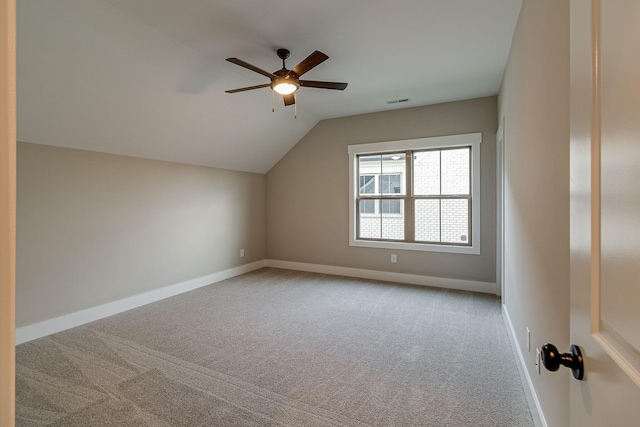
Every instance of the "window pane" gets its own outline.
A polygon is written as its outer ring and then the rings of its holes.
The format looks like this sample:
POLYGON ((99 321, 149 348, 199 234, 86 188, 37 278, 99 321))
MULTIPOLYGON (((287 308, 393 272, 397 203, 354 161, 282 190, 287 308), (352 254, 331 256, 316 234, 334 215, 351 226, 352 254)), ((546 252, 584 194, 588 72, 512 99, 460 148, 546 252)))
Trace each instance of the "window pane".
POLYGON ((469 201, 466 199, 447 199, 441 201, 442 229, 442 242, 451 243, 470 244, 468 237, 469 235, 469 201))
POLYGON ((383 155, 382 161, 382 174, 380 177, 380 194, 405 194, 403 181, 406 173, 406 153, 390 153, 383 155))
POLYGON ((440 242, 440 200, 415 200, 415 241, 440 242))
POLYGON ((381 200, 383 214, 381 218, 382 224, 382 239, 403 240, 404 238, 404 217, 403 213, 404 211, 403 200, 381 200), (386 210, 390 212, 385 212, 386 210))
POLYGON ((375 209, 376 201, 374 200, 361 200, 360 203, 360 213, 367 214, 373 214, 375 213, 375 209))
POLYGON ((414 170, 414 194, 419 195, 440 195, 440 155, 441 151, 437 150, 427 151, 414 153, 414 160, 413 164, 414 170))
POLYGON ((360 175, 359 192, 361 194, 375 194, 375 175, 360 175))
POLYGON ((375 182, 382 172, 382 155, 367 155, 365 156, 359 156, 358 159, 359 174, 361 183, 360 188, 360 194, 380 194, 375 182), (366 192, 363 192, 362 177, 370 177, 367 183, 366 192))
POLYGON ((465 194, 470 194, 470 168, 469 164, 470 158, 470 148, 466 147, 461 149, 443 150, 441 153, 441 176, 442 194, 452 195, 465 194))
POLYGON ((400 240, 404 239, 404 200, 360 200, 359 222, 359 229, 358 234, 359 238, 400 240))
POLYGON ((378 209, 376 214, 376 206, 379 201, 377 200, 361 200, 359 206, 359 230, 358 235, 360 238, 379 239, 381 238, 381 230, 380 226, 381 222, 381 216, 378 209))
POLYGON ((404 202, 400 200, 381 200, 381 207, 382 213, 387 214, 401 214, 401 202, 404 202))
POLYGON ((401 194, 401 174, 388 174, 380 176, 381 182, 380 180, 381 194, 401 194))

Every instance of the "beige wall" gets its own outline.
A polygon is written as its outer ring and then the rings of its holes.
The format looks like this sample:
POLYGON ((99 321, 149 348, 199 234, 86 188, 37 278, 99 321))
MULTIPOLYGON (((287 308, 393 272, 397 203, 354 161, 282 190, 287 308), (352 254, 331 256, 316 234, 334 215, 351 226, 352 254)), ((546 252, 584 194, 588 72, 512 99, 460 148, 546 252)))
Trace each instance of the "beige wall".
POLYGON ((6 427, 14 427, 15 398, 14 394, 15 384, 14 319, 15 244, 15 139, 16 135, 15 96, 15 2, 11 0, 0 0, 0 425, 6 427))
POLYGON ((355 116, 321 121, 282 159, 267 173, 267 255, 269 259, 413 274, 490 282, 495 282, 495 136, 497 128, 497 97, 488 97, 479 99, 355 116), (481 157, 481 228, 481 255, 465 255, 350 247, 348 229, 348 195, 349 183, 347 146, 353 144, 467 133, 482 132, 481 157), (398 254, 398 264, 390 264, 390 253, 398 254))
POLYGON ((543 370, 539 376, 534 366, 535 349, 547 341, 567 352, 569 345, 569 0, 524 0, 515 33, 499 99, 499 116, 505 118, 505 296, 506 306, 514 327, 519 346, 526 360, 526 365, 549 426, 569 426, 568 412, 569 376, 566 372, 553 373, 543 370), (531 352, 527 351, 525 338, 527 326, 531 329, 531 352))
POLYGON ((17 233, 16 326, 20 327, 162 287, 204 276, 265 258, 265 175, 238 172, 19 142, 17 160, 17 233), (238 255, 241 247, 247 252, 243 259, 238 255))

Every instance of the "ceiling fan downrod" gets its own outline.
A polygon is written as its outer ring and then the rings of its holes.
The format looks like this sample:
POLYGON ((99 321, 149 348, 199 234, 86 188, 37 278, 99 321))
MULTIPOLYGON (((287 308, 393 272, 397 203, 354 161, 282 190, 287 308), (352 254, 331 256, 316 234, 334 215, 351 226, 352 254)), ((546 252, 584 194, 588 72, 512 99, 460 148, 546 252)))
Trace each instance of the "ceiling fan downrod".
POLYGON ((282 61, 282 66, 283 70, 286 70, 285 61, 290 55, 290 51, 287 49, 281 48, 276 50, 277 55, 282 61))

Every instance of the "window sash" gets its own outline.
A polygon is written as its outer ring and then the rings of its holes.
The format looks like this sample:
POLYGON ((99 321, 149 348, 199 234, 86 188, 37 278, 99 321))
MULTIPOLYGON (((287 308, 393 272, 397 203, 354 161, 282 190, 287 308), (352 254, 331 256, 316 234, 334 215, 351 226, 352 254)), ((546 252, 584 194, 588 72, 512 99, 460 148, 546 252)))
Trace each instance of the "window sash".
POLYGON ((411 157, 412 170, 413 174, 411 184, 411 192, 414 197, 427 197, 432 196, 436 197, 451 196, 467 196, 471 197, 472 185, 472 171, 473 149, 471 145, 466 146, 444 147, 431 148, 427 149, 413 150, 411 157), (443 192, 443 182, 442 153, 449 151, 458 151, 465 148, 468 152, 468 157, 467 192, 458 192, 454 193, 450 192, 443 192), (425 153, 435 153, 435 152, 439 153, 438 180, 438 194, 423 193, 419 193, 415 190, 418 186, 415 180, 415 169, 414 165, 415 161, 415 156, 425 153))
MULTIPOLYGON (((393 197, 376 196, 374 197, 360 197, 356 203, 357 221, 356 229, 359 240, 374 241, 403 242, 407 242, 406 225, 401 230, 402 238, 394 238, 384 237, 385 234, 384 223, 396 221, 400 219, 405 225, 407 220, 406 215, 407 209, 406 204, 407 196, 393 197), (373 220, 377 219, 381 222, 377 225, 380 230, 379 237, 369 237, 363 236, 364 233, 362 225, 362 221, 373 220), (386 201, 395 201, 399 203, 400 213, 388 212, 383 212, 382 204, 386 201), (376 202, 375 208, 375 212, 361 212, 360 207, 362 201, 372 201, 376 202)), ((386 235, 394 234, 392 229, 386 228, 386 235)))
MULTIPOLYGON (((414 201, 418 202, 422 200, 435 200, 440 202, 439 205, 438 222, 439 228, 438 233, 439 237, 438 240, 419 239, 416 231, 413 237, 415 243, 422 243, 438 245, 451 245, 464 247, 473 245, 473 239, 472 226, 473 228, 472 215, 473 206, 471 196, 447 196, 443 197, 435 196, 431 196, 427 197, 418 197, 414 198, 414 201), (466 230, 464 243, 447 240, 443 240, 443 222, 445 222, 442 217, 442 201, 447 201, 450 200, 467 200, 466 209, 467 209, 466 222, 466 230)), ((414 211, 414 223, 416 220, 415 209, 414 211)))
MULTIPOLYGON (((355 201, 356 225, 356 236, 357 240, 380 241, 399 241, 409 243, 469 247, 473 245, 472 214, 473 207, 471 189, 472 191, 472 145, 452 147, 438 147, 430 149, 407 150, 405 160, 405 189, 404 194, 383 192, 384 180, 387 184, 391 184, 391 176, 403 175, 396 173, 382 173, 374 175, 375 187, 375 194, 368 193, 364 194, 360 192, 363 187, 359 187, 359 193, 355 201), (467 149, 469 157, 468 164, 468 185, 469 193, 461 194, 415 195, 414 154, 428 152, 439 152, 441 161, 442 151, 467 149), (467 216, 466 220, 467 230, 465 243, 442 241, 443 219, 441 213, 439 218, 440 240, 417 240, 415 230, 416 226, 415 203, 419 200, 467 200, 467 216), (402 215, 404 222, 404 240, 367 237, 363 237, 361 229, 363 215, 402 215), (382 205, 384 200, 403 200, 400 214, 383 212, 382 205), (374 212, 361 212, 360 205, 365 200, 376 201, 374 212)), ((363 177, 371 177, 371 172, 360 173, 360 155, 356 155, 357 165, 358 183, 360 183, 363 177)), ((439 188, 442 194, 442 167, 440 167, 438 173, 439 188)), ((385 153, 368 153, 362 156, 381 156, 385 153)), ((440 202, 440 213, 442 208, 440 202)), ((402 184, 400 191, 402 193, 402 184)))

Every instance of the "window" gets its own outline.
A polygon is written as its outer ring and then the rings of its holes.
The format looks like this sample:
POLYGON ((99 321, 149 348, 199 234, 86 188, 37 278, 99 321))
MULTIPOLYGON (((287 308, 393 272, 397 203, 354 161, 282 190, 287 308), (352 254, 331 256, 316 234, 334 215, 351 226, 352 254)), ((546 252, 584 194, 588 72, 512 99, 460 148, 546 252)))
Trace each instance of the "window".
POLYGON ((480 196, 479 168, 481 133, 355 145, 349 146, 350 174, 353 183, 350 187, 350 245, 359 246, 476 254, 480 252, 479 212, 480 196))

